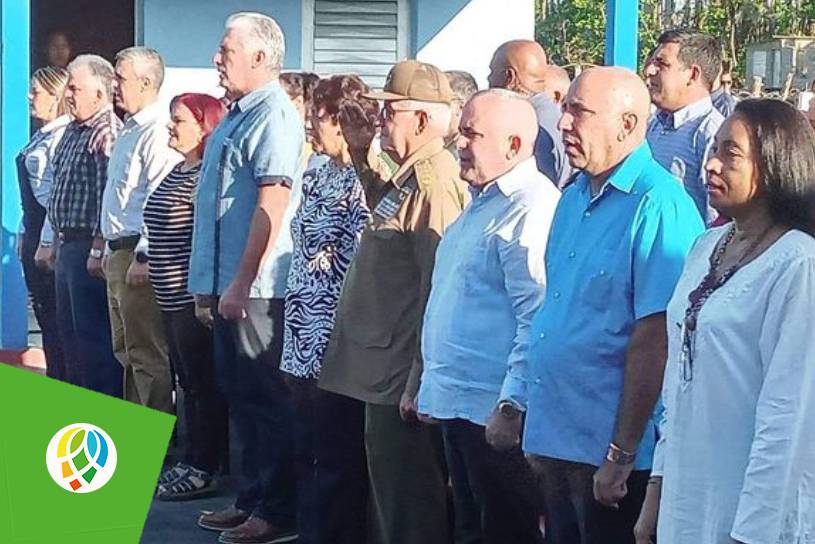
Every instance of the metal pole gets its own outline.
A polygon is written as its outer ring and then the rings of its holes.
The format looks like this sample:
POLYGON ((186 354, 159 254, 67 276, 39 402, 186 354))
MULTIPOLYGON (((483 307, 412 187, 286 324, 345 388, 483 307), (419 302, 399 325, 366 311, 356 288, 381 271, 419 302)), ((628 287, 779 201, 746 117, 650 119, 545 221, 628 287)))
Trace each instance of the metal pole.
POLYGON ((638 60, 638 22, 639 0, 607 0, 607 23, 606 38, 605 61, 606 65, 623 66, 636 71, 638 60))
POLYGON ((0 5, 0 221, 2 228, 0 235, 0 349, 21 349, 27 346, 28 323, 27 312, 27 293, 19 260, 16 255, 16 237, 21 217, 21 208, 15 161, 15 156, 25 144, 29 136, 29 110, 27 99, 30 64, 29 59, 30 8, 29 0, 1 0, 0 5))

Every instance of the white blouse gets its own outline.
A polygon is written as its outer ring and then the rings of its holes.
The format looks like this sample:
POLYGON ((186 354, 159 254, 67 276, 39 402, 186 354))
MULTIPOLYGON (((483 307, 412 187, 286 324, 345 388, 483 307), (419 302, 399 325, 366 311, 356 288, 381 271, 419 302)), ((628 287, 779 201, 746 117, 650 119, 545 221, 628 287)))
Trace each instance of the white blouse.
MULTIPOLYGON (((24 163, 32 190, 35 198, 40 205, 47 209, 51 193, 53 180, 52 161, 56 148, 72 118, 67 115, 63 115, 48 123, 35 132, 28 143, 21 151, 24 156, 24 163)), ((46 214, 41 234, 41 242, 53 242, 53 234, 49 219, 46 214)), ((21 235, 24 230, 21 223, 19 231, 21 235)))
POLYGON ((681 328, 690 292, 697 287, 709 268, 709 256, 728 226, 710 230, 699 238, 690 254, 667 311, 669 350, 663 390, 664 414, 654 464, 654 474, 664 474, 657 541, 661 544, 731 544, 731 538, 750 544, 815 544, 815 239, 799 231, 789 231, 753 261, 742 268, 707 300, 700 312, 694 340, 692 379, 683 378, 681 358, 682 341, 681 328))

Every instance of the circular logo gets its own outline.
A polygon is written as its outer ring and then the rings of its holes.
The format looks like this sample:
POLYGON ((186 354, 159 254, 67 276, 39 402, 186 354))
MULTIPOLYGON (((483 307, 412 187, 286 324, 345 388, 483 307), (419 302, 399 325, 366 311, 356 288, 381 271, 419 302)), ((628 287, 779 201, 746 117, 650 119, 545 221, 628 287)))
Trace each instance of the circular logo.
POLYGON ((98 490, 108 483, 115 472, 117 461, 117 454, 115 445, 107 433, 95 425, 84 423, 77 423, 67 426, 58 431, 51 440, 46 451, 46 463, 50 476, 62 488, 73 493, 88 493, 98 490))

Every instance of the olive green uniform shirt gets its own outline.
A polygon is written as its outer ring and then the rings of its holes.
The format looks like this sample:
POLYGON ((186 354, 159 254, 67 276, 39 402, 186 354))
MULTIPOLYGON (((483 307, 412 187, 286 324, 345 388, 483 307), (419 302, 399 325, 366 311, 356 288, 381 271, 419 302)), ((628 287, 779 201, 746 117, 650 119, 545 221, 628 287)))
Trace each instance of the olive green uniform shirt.
POLYGON ((458 163, 440 138, 424 145, 405 161, 388 181, 356 161, 372 216, 362 235, 360 246, 346 277, 338 306, 334 330, 323 360, 319 385, 323 389, 374 404, 397 405, 404 392, 415 398, 422 370, 420 343, 422 318, 429 293, 436 249, 445 228, 456 219, 470 198, 465 184, 460 180, 458 163))

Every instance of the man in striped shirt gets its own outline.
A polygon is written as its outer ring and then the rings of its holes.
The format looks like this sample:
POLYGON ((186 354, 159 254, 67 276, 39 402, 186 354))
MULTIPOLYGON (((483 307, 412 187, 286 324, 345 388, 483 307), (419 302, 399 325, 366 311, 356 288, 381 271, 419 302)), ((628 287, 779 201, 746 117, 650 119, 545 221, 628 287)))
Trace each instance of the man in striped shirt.
POLYGON ((105 283, 101 266, 103 243, 100 227, 100 211, 111 148, 122 124, 113 111, 111 101, 114 71, 109 62, 97 55, 80 55, 68 66, 69 76, 66 97, 73 120, 67 127, 63 138, 55 151, 53 163, 53 190, 48 209, 50 221, 59 238, 55 268, 58 323, 65 353, 67 381, 92 390, 116 396, 122 395, 122 369, 112 353, 105 283))
POLYGON ((716 219, 716 213, 708 204, 704 166, 709 148, 724 118, 714 107, 710 94, 713 82, 721 69, 720 45, 717 39, 707 34, 668 30, 658 38, 658 45, 646 64, 645 75, 652 102, 659 109, 649 122, 647 136, 654 158, 683 183, 686 190, 694 201, 700 214, 708 225, 716 219))

